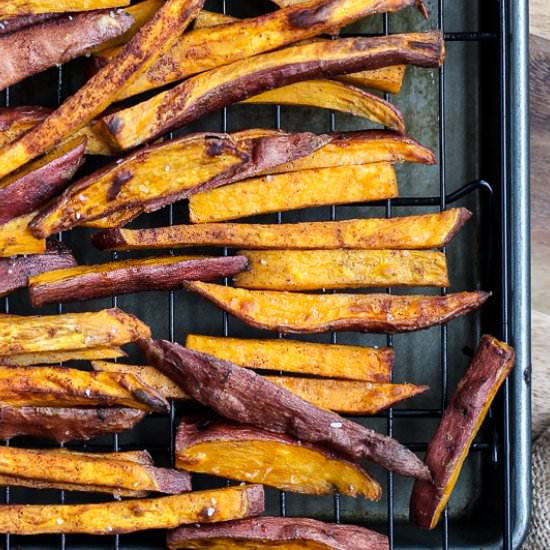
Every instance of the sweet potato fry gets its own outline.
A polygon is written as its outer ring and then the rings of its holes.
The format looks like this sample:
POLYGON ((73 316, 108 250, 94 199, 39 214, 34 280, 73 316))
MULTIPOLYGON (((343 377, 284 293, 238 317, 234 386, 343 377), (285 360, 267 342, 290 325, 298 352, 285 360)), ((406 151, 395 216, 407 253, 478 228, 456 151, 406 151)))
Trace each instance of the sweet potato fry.
POLYGON ((121 162, 115 163, 97 171, 70 186, 63 194, 44 209, 31 223, 31 228, 35 235, 44 235, 67 229, 91 220, 102 218, 118 211, 139 207, 142 211, 151 212, 194 193, 255 175, 260 171, 308 154, 328 142, 330 138, 309 133, 287 134, 259 130, 241 132, 234 134, 195 134, 172 141, 144 148, 128 156, 121 162))
POLYGON ((52 240, 47 242, 47 251, 43 254, 36 254, 24 256, 17 256, 10 258, 0 259, 0 296, 6 295, 15 290, 27 286, 29 277, 47 271, 58 269, 73 267, 76 265, 76 261, 67 247, 57 240, 52 240))
POLYGON ((106 128, 116 145, 122 149, 128 149, 150 140, 174 128, 188 124, 207 113, 248 98, 275 87, 279 87, 302 80, 383 67, 389 64, 408 63, 425 67, 438 67, 444 60, 444 43, 440 33, 429 32, 372 38, 350 38, 332 41, 316 42, 294 46, 239 61, 198 75, 150 99, 102 118, 106 128))
POLYGON ((151 499, 129 500, 119 502, 67 505, 7 505, 0 508, 0 532, 7 532, 20 535, 84 533, 82 534, 109 535, 127 533, 151 529, 165 529, 174 528, 184 524, 194 524, 199 522, 212 523, 244 518, 261 514, 264 509, 264 495, 262 486, 254 485, 188 493, 151 499))
POLYGON ((117 433, 131 429, 145 417, 145 411, 139 409, 115 407, 105 409, 99 408, 84 409, 80 408, 24 407, 9 407, 1 406, 0 411, 0 438, 6 440, 19 436, 27 436, 51 439, 61 443, 77 439, 84 440, 106 434, 117 433))
POLYGON ((381 383, 390 382, 392 369, 394 362, 394 351, 390 348, 375 348, 330 344, 321 344, 289 340, 263 340, 217 337, 189 334, 186 339, 185 347, 229 361, 243 367, 264 370, 279 371, 381 383))
MULTIPOLYGON (((307 290, 370 287, 415 286, 426 286, 445 287, 449 286, 446 257, 442 252, 428 251, 380 250, 322 250, 300 251, 296 250, 252 251, 244 251, 239 253, 248 258, 249 268, 233 277, 235 286, 248 289, 300 291, 307 290)), ((47 275, 39 275, 31 279, 31 292, 33 280, 47 275)))
POLYGON ((274 330, 284 333, 317 333, 331 331, 349 331, 397 333, 420 330, 445 323, 480 307, 491 295, 485 291, 463 292, 440 296, 369 294, 327 294, 323 295, 270 291, 254 291, 200 282, 190 282, 185 284, 186 288, 198 293, 251 326, 268 330, 274 330))
POLYGON ((389 550, 389 543, 387 537, 369 529, 349 524, 345 525, 325 523, 308 518, 288 517, 262 517, 246 520, 234 521, 216 525, 183 526, 167 534, 167 545, 169 549, 191 548, 201 550, 242 550, 248 548, 271 550, 275 549, 334 550, 389 550))
POLYGON ((16 16, 6 19, 0 20, 0 36, 6 35, 30 26, 39 24, 52 19, 59 17, 60 13, 44 13, 38 14, 16 16))
POLYGON ((389 102, 354 85, 334 80, 324 80, 318 79, 299 82, 267 91, 243 101, 243 103, 262 104, 267 104, 314 107, 333 110, 364 118, 400 133, 405 133, 405 124, 401 112, 389 102))
POLYGON ((46 351, 44 352, 14 354, 0 357, 0 364, 8 366, 28 366, 50 364, 58 364, 73 360, 96 360, 115 359, 125 357, 126 353, 120 347, 99 347, 95 348, 51 352, 46 351))
POLYGON ((355 497, 361 496, 371 500, 380 500, 382 493, 381 486, 358 465, 341 458, 322 447, 301 442, 285 435, 273 433, 249 426, 244 426, 206 417, 193 418, 185 417, 178 427, 176 438, 176 467, 189 471, 215 475, 249 483, 259 483, 283 490, 306 494, 327 495, 338 493, 355 497))
POLYGON ((43 107, 33 106, 23 106, 19 107, 0 108, 0 148, 13 141, 45 119, 52 110, 43 107))
MULTIPOLYGON (((149 70, 144 72, 122 90, 119 100, 210 70, 328 32, 374 13, 397 11, 416 4, 413 0, 386 0, 379 2, 372 0, 310 0, 299 5, 276 11, 259 17, 233 21, 215 28, 197 29, 180 37, 173 47, 156 62, 149 70)), ((118 51, 104 51, 99 60, 99 65, 112 58, 118 51)))
POLYGON ((143 383, 139 378, 129 373, 92 372, 62 367, 41 366, 37 367, 19 367, 1 366, 0 371, 0 403, 5 406, 20 407, 53 407, 57 408, 76 407, 105 407, 118 406, 141 409, 146 411, 165 412, 169 409, 168 402, 157 392, 143 383))
POLYGON ((459 382, 454 394, 427 449, 426 462, 432 474, 433 482, 424 482, 415 484, 411 498, 410 509, 411 520, 424 529, 434 529, 450 497, 470 448, 489 410, 491 404, 500 387, 514 366, 515 352, 509 345, 485 334, 481 339, 478 349, 467 371, 459 382))
POLYGON ((130 3, 130 0, 9 0, 9 2, 3 2, 0 8, 0 18, 8 18, 17 16, 47 13, 76 12, 126 6, 130 3))
POLYGON ((28 226, 32 219, 36 216, 36 212, 15 218, 4 224, 0 225, 0 257, 8 257, 25 254, 41 254, 46 252, 46 240, 34 237, 28 226))
POLYGON ((0 89, 4 89, 28 77, 52 67, 69 61, 89 52, 99 44, 124 33, 132 25, 132 18, 123 11, 96 11, 51 19, 39 24, 24 28, 5 36, 0 36, 0 89))
POLYGON ((35 482, 33 486, 41 485, 46 488, 57 488, 60 484, 65 487, 77 486, 79 490, 85 490, 89 487, 112 493, 120 490, 146 492, 150 491, 171 494, 176 494, 191 490, 191 480, 189 474, 165 468, 160 468, 127 460, 114 453, 95 456, 91 453, 80 453, 71 451, 23 449, 3 446, 0 450, 0 483, 16 484, 27 481, 35 482))
POLYGON ((377 163, 307 170, 253 178, 194 195, 189 198, 190 221, 196 223, 219 222, 254 215, 309 207, 379 200, 397 197, 399 193, 395 171, 390 163, 377 163))
POLYGON ((182 225, 161 228, 136 230, 124 229, 109 229, 93 235, 92 239, 96 247, 105 250, 127 250, 172 248, 196 246, 225 246, 237 248, 264 249, 326 249, 363 249, 374 250, 393 249, 397 250, 438 248, 447 245, 472 214, 463 207, 439 213, 406 217, 361 219, 332 222, 309 222, 290 224, 241 224, 237 223, 182 225))
POLYGON ((83 164, 86 145, 86 138, 75 138, 41 158, 0 180, 0 224, 4 224, 15 218, 31 213, 65 188, 79 167, 83 164))
POLYGON ((107 108, 116 97, 122 87, 140 72, 147 69, 159 56, 170 48, 179 35, 196 16, 205 0, 167 0, 163 6, 148 23, 144 25, 113 60, 90 79, 40 124, 14 142, 0 149, 0 178, 5 176, 53 147, 88 123, 107 108))
POLYGON ((154 290, 166 290, 180 288, 186 280, 213 280, 232 276, 247 268, 248 262, 246 256, 217 257, 183 256, 169 256, 165 257, 125 260, 91 266, 80 266, 43 273, 29 278, 29 294, 33 307, 39 307, 48 303, 60 303, 74 301, 81 301, 115 295, 154 290))
POLYGON ((407 65, 396 65, 368 71, 364 71, 342 75, 338 75, 334 78, 338 80, 359 86, 370 88, 393 94, 398 94, 400 93, 406 70, 407 65))
POLYGON ((370 460, 389 470, 408 476, 430 480, 429 470, 414 454, 395 440, 346 419, 333 412, 315 407, 287 390, 270 382, 254 372, 211 356, 190 350, 166 341, 140 340, 140 345, 151 363, 173 379, 188 394, 197 401, 210 407, 220 415, 240 423, 247 424, 276 433, 285 434, 310 443, 324 446, 353 461, 370 460))
POLYGON ((113 308, 97 312, 81 313, 68 313, 60 315, 42 316, 0 316, 0 357, 13 354, 62 351, 122 345, 143 338, 150 337, 151 333, 148 327, 134 316, 126 313, 119 309, 113 308))

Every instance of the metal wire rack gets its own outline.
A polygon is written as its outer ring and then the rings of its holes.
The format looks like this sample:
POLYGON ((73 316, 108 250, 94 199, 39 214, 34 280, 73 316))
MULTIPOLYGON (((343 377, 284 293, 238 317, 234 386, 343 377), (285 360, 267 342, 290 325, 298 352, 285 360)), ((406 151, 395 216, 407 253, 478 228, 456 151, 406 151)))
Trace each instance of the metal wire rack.
MULTIPOLYGON (((456 43, 482 45, 497 82, 492 83, 492 106, 483 116, 487 117, 495 162, 486 164, 486 178, 461 183, 453 192, 449 192, 447 127, 448 107, 446 68, 440 68, 433 84, 437 89, 437 109, 438 193, 427 196, 407 196, 367 205, 383 209, 387 218, 404 209, 435 208, 443 210, 460 201, 468 200, 477 206, 480 217, 481 256, 470 260, 479 263, 479 284, 494 292, 492 304, 478 321, 477 329, 492 333, 515 345, 518 351, 518 367, 493 407, 485 429, 472 448, 477 468, 490 462, 490 481, 483 489, 493 492, 484 499, 494 499, 490 521, 481 510, 455 516, 446 510, 439 527, 427 535, 404 521, 397 509, 407 499, 391 472, 386 475, 384 518, 360 521, 387 533, 391 548, 503 548, 507 550, 518 547, 527 527, 529 512, 529 387, 528 269, 526 182, 525 158, 517 162, 517 154, 526 156, 525 144, 519 142, 526 129, 519 112, 512 117, 512 104, 525 111, 524 90, 517 84, 526 76, 517 62, 526 52, 521 37, 526 10, 522 2, 495 0, 482 10, 486 15, 480 19, 485 26, 475 31, 449 31, 446 26, 445 0, 432 0, 432 21, 442 31, 448 44, 456 43), (516 43, 510 38, 516 32, 516 43)), ((398 423, 429 422, 431 432, 446 406, 452 387, 449 381, 449 327, 443 326, 429 336, 439 340, 438 369, 439 402, 417 408, 393 408, 372 418, 378 428, 393 436, 398 423)), ((6 550, 18 548, 91 548, 162 548, 162 535, 145 536, 75 537, 13 538, 7 533, 2 544, 6 550)), ((148 422, 161 423, 166 438, 141 441, 139 437, 127 438, 125 434, 85 445, 70 445, 75 448, 124 450, 146 446, 154 455, 174 464, 174 436, 181 407, 174 405, 168 416, 154 416, 145 422, 145 430, 150 430, 148 422)), ((167 313, 162 327, 152 327, 156 336, 181 341, 175 329, 178 315, 182 315, 175 291, 167 293, 167 313)), ((342 498, 336 494, 330 506, 326 501, 315 511, 322 519, 338 522, 356 521, 357 517, 343 512, 342 498)), ((61 103, 66 95, 67 68, 59 67, 56 74, 57 103, 61 103)), ((25 503, 37 495, 23 490, 4 488, 4 503, 11 503, 17 493, 25 503)), ((223 312, 220 319, 212 322, 217 334, 232 335, 230 318, 223 312)), ((294 507, 290 511, 287 493, 279 492, 275 506, 281 515, 296 515, 294 507)), ((5 298, 5 312, 22 313, 30 312, 21 300, 5 298)), ((179 216, 178 206, 171 206, 159 215, 160 223, 172 225, 179 216)), ((231 108, 224 108, 219 117, 218 129, 225 132, 230 129, 231 108)), ((381 16, 381 34, 393 33, 393 14, 381 16)), ((429 438, 404 441, 413 451, 424 452, 429 438)), ((274 128, 283 127, 281 106, 263 108, 272 110, 274 128)), ((20 104, 17 90, 4 91, 4 105, 20 104)), ((322 212, 322 219, 337 220, 340 207, 332 206, 322 212)), ((49 492, 46 501, 69 502, 69 494, 49 492)), ((230 0, 217 0, 218 11, 230 12, 235 4, 230 0)), ((327 131, 337 130, 337 116, 332 112, 327 115, 327 131)), ((393 348, 394 338, 387 334, 385 344, 393 348)), ((287 214, 277 213, 275 220, 280 224, 287 214)), ((344 36, 364 36, 374 34, 353 32, 344 36)), ((329 342, 336 343, 339 336, 332 332, 329 342)), ((120 305, 119 297, 113 297, 112 306, 120 305)), ((75 310, 93 309, 86 303, 75 310)), ((153 298, 148 306, 158 308, 153 298)))

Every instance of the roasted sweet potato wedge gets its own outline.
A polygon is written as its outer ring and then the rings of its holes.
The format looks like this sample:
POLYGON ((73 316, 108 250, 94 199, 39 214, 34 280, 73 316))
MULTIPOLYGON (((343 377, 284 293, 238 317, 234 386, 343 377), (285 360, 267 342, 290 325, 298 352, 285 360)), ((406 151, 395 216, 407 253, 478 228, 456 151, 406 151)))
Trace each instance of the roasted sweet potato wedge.
POLYGON ((73 360, 94 360, 115 359, 125 357, 126 353, 120 347, 99 347, 95 348, 51 352, 46 351, 44 352, 14 354, 0 357, 0 364, 10 366, 28 366, 50 364, 57 364, 73 360))
POLYGON ((132 18, 122 10, 113 10, 109 11, 97 11, 50 19, 40 24, 24 28, 5 36, 0 36, 0 89, 4 89, 28 77, 52 67, 69 61, 89 52, 99 44, 124 33, 132 25, 132 18))
POLYGON ((46 252, 46 240, 35 237, 31 232, 28 225, 36 215, 37 212, 15 218, 4 224, 0 225, 0 257, 8 257, 25 254, 41 254, 46 252))
POLYGON ((309 518, 287 517, 262 517, 246 520, 234 521, 216 525, 183 526, 167 534, 167 545, 169 549, 191 548, 201 550, 234 550, 246 548, 273 550, 277 549, 328 550, 389 550, 389 543, 387 537, 376 532, 360 526, 324 523, 309 518))
MULTIPOLYGON (((249 268, 233 277, 234 286, 251 289, 284 290, 291 291, 364 287, 421 286, 447 287, 449 285, 446 256, 442 252, 427 251, 380 250, 319 250, 301 251, 297 250, 263 251, 244 251, 240 253, 248 258, 249 268)), ((33 280, 47 275, 39 275, 31 279, 31 293, 33 280)))
POLYGON ((81 313, 68 313, 60 315, 42 316, 0 316, 0 357, 13 354, 43 352, 63 351, 121 345, 135 341, 141 338, 148 338, 151 334, 150 329, 133 315, 126 313, 119 309, 113 308, 97 312, 81 313))
POLYGON ((4 178, 0 182, 0 225, 20 216, 31 213, 65 188, 79 167, 83 164, 86 147, 86 138, 75 138, 57 149, 4 178))
MULTIPOLYGON (((328 32, 374 13, 397 11, 415 4, 414 0, 384 0, 380 2, 372 0, 363 1, 355 0, 311 0, 300 5, 280 10, 258 17, 235 21, 213 28, 197 29, 180 37, 174 46, 151 67, 126 86, 120 95, 119 100, 213 69, 328 32)), ((100 63, 111 59, 117 50, 103 53, 100 63)))
POLYGON ((43 107, 33 106, 23 106, 19 107, 0 108, 0 148, 13 141, 45 119, 52 110, 43 107))
POLYGON ((303 80, 383 67, 389 64, 408 63, 425 67, 438 67, 444 60, 444 46, 442 34, 435 32, 371 38, 349 38, 340 40, 316 42, 294 46, 239 61, 195 76, 173 88, 135 106, 104 116, 102 120, 114 143, 122 149, 128 149, 157 137, 170 130, 190 123, 205 114, 271 89, 303 80))
POLYGON ((40 407, 11 407, 1 406, 0 411, 0 438, 6 440, 19 436, 27 436, 51 439, 61 443, 73 440, 84 440, 106 434, 117 433, 131 429, 145 417, 145 411, 139 409, 115 407, 109 408, 62 408, 40 407))
POLYGON ((60 303, 74 301, 81 301, 115 295, 154 290, 168 290, 182 287, 184 281, 193 280, 214 280, 235 275, 247 267, 248 263, 246 256, 217 257, 181 256, 169 256, 165 257, 125 260, 90 266, 81 266, 42 273, 29 278, 29 294, 33 307, 39 307, 48 303, 60 303))
POLYGON ((398 250, 439 248, 448 244, 472 214, 463 207, 435 214, 403 217, 362 219, 331 222, 309 222, 290 224, 242 224, 238 223, 183 225, 151 229, 132 230, 128 229, 110 229, 93 235, 93 241, 96 247, 105 250, 128 250, 173 248, 195 246, 223 246, 254 249, 365 249, 375 250, 392 249, 398 250))
POLYGON ((119 502, 67 505, 7 505, 0 508, 0 532, 6 532, 22 535, 80 533, 98 535, 112 535, 152 529, 165 529, 174 528, 184 524, 194 524, 199 522, 212 523, 244 518, 261 514, 264 509, 264 495, 262 486, 254 485, 188 493, 151 499, 129 500, 119 502))
POLYGON ((3 2, 0 8, 0 18, 9 18, 23 15, 27 15, 47 13, 74 12, 127 6, 131 0, 9 0, 9 2, 3 2))
POLYGON ((168 402, 157 392, 145 384, 138 378, 130 373, 91 372, 63 367, 42 366, 38 367, 20 367, 0 366, 0 405, 16 407, 103 407, 118 406, 141 409, 150 412, 166 412, 169 408, 168 402))
POLYGON ((444 296, 430 295, 342 294, 309 294, 290 292, 264 291, 254 291, 200 282, 185 283, 186 288, 198 293, 251 326, 286 333, 316 333, 332 331, 349 331, 397 333, 420 330, 445 323, 480 307, 491 295, 485 291, 461 292, 444 296))
POLYGON ((470 448, 489 410, 491 404, 500 387, 514 366, 515 354, 513 348, 491 336, 484 335, 481 339, 478 349, 467 371, 459 382, 448 407, 445 411, 436 432, 428 446, 426 457, 426 462, 432 474, 432 482, 416 483, 411 497, 410 510, 411 520, 424 529, 434 529, 450 497, 470 448))
POLYGON ((375 348, 330 344, 320 344, 300 341, 271 339, 263 340, 217 337, 189 334, 185 343, 187 348, 214 356, 234 363, 242 367, 272 371, 279 371, 381 383, 390 382, 395 352, 390 348, 375 348))
POLYGON ((354 85, 334 80, 327 80, 318 79, 299 82, 278 88, 272 89, 247 99, 242 103, 263 104, 315 107, 337 111, 365 118, 371 121, 401 133, 405 133, 405 123, 401 112, 389 102, 354 85))
POLYGON ((186 393, 201 403, 212 408, 220 415, 240 423, 247 424, 276 433, 285 434, 310 443, 321 445, 353 461, 370 460, 389 470, 405 475, 430 480, 429 470, 414 454, 395 440, 346 419, 332 412, 314 406, 283 388, 272 383, 252 371, 208 355, 190 350, 166 341, 141 340, 140 345, 151 363, 173 379, 186 393))
POLYGON ((399 195, 395 170, 390 163, 376 163, 307 170, 253 178, 194 195, 189 198, 190 221, 194 223, 203 223, 224 221, 254 215, 302 208, 336 204, 346 204, 393 198, 399 195))
POLYGON ((129 155, 121 162, 113 163, 73 184, 58 198, 45 208, 31 223, 31 228, 35 235, 47 235, 121 211, 138 207, 142 211, 150 212, 198 192, 255 175, 260 171, 308 154, 326 143, 329 138, 308 133, 288 134, 260 130, 240 132, 235 134, 195 134, 140 150, 129 155))
POLYGON ((60 16, 60 13, 43 13, 41 14, 36 14, 16 16, 0 20, 0 36, 6 35, 30 26, 39 24, 49 20, 60 16))
POLYGON ((60 483, 62 488, 78 486, 78 490, 85 490, 89 487, 113 493, 121 490, 145 492, 149 491, 170 494, 176 494, 191 490, 191 480, 189 474, 171 469, 155 467, 122 458, 119 453, 106 454, 95 456, 91 453, 81 453, 70 451, 28 449, 9 447, 0 447, 0 484, 6 483, 15 485, 29 481, 47 488, 57 488, 60 483))
POLYGON ((382 493, 381 486, 358 465, 343 459, 319 446, 304 443, 282 434, 277 434, 249 426, 244 426, 206 417, 194 418, 184 417, 178 428, 176 438, 176 467, 193 472, 210 474, 250 483, 259 483, 287 491, 317 495, 329 495, 337 493, 355 497, 361 496, 371 500, 380 500, 382 493))
POLYGON ((52 240, 47 242, 47 251, 43 254, 36 254, 24 256, 17 256, 10 258, 0 259, 0 296, 6 295, 15 290, 27 286, 29 277, 43 272, 72 267, 76 266, 76 261, 68 248, 59 241, 52 240))
POLYGON ((196 16, 205 0, 168 0, 149 22, 145 24, 123 49, 110 63, 98 72, 42 122, 32 130, 0 150, 0 176, 1 178, 49 150, 67 137, 86 125, 100 113, 104 111, 116 97, 122 87, 140 72, 147 69, 159 56, 170 48, 179 35, 196 16))
POLYGON ((406 70, 407 65, 396 65, 368 71, 363 71, 355 73, 351 73, 344 75, 338 75, 334 78, 338 80, 367 88, 370 88, 393 94, 398 94, 400 93, 406 70))

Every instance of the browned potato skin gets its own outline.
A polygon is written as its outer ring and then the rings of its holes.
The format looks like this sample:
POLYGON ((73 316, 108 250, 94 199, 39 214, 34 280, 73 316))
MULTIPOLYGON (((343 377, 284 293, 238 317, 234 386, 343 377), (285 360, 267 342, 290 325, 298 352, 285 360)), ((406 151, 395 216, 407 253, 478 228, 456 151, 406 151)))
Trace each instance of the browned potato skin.
POLYGON ((41 23, 59 17, 60 13, 42 13, 44 14, 23 15, 1 20, 0 23, 0 36, 7 34, 9 34, 27 27, 41 23))
POLYGON ((160 468, 127 460, 114 453, 95 456, 91 453, 80 453, 69 451, 61 453, 57 450, 43 450, 4 447, 0 449, 0 483, 11 480, 17 484, 17 478, 54 488, 61 484, 65 486, 77 485, 79 490, 85 490, 89 486, 103 489, 106 493, 120 490, 146 492, 151 491, 169 494, 176 494, 191 490, 191 480, 188 473, 165 468, 160 468))
POLYGON ((0 149, 0 177, 3 177, 52 148, 64 139, 86 125, 109 106, 124 85, 132 79, 140 71, 146 70, 157 58, 170 48, 179 35, 196 16, 205 0, 167 0, 163 6, 147 24, 140 30, 111 62, 88 80, 75 94, 70 97, 40 124, 14 142, 0 149))
POLYGON ((75 138, 44 157, 33 162, 0 181, 0 225, 20 216, 31 213, 65 188, 83 162, 86 148, 86 138, 75 138))
POLYGON ((150 362, 174 380, 194 399, 211 408, 219 414, 234 421, 276 433, 285 434, 310 443, 323 446, 354 462, 370 460, 389 470, 408 476, 430 479, 429 470, 413 453, 393 439, 361 426, 334 413, 314 406, 252 371, 208 355, 192 351, 166 341, 141 340, 139 343, 150 362))
POLYGON ((359 466, 348 461, 321 447, 296 440, 288 436, 207 417, 185 417, 179 425, 176 436, 176 467, 193 472, 215 475, 249 483, 260 483, 283 490, 306 494, 327 495, 338 493, 355 497, 362 496, 370 500, 379 500, 383 494, 380 485, 359 466))
POLYGON ((4 89, 26 78, 56 65, 63 64, 88 52, 101 43, 123 33, 130 28, 133 20, 126 12, 112 10, 83 13, 52 19, 37 25, 27 27, 0 38, 0 54, 2 61, 0 68, 0 89, 4 89))
POLYGON ((37 254, 0 259, 0 296, 4 296, 17 289, 22 288, 27 286, 29 277, 43 272, 72 267, 76 266, 76 262, 71 252, 61 241, 51 240, 47 244, 47 251, 43 254, 37 254))
POLYGON ((0 18, 9 18, 29 15, 68 12, 74 12, 126 6, 130 3, 130 0, 12 0, 4 3, 0 8, 0 18))
POLYGON ((424 529, 434 529, 450 497, 470 448, 488 412, 494 397, 514 366, 515 352, 513 348, 491 336, 484 335, 481 339, 478 349, 467 371, 460 381, 433 437, 428 446, 425 460, 432 474, 433 482, 417 482, 414 487, 410 504, 410 519, 424 529))
POLYGON ((26 436, 49 439, 62 443, 74 440, 84 440, 111 433, 118 433, 131 429, 145 417, 145 411, 137 409, 116 407, 110 408, 93 408, 89 409, 77 408, 27 407, 8 407, 2 406, 0 410, 0 439, 7 440, 17 436, 26 436))
POLYGON ((437 32, 429 32, 372 38, 350 38, 332 41, 316 42, 290 47, 233 63, 198 75, 173 88, 137 105, 102 117, 106 130, 121 149, 128 149, 155 138, 170 130, 190 123, 205 114, 271 89, 304 80, 404 63, 425 67, 438 67, 444 60, 444 46, 442 35, 437 32))
POLYGON ((264 224, 218 223, 175 226, 151 229, 111 229, 94 234, 91 241, 101 250, 124 250, 157 249, 199 246, 226 246, 236 248, 263 249, 292 249, 299 250, 322 249, 328 250, 337 249, 395 250, 440 248, 449 243, 472 214, 467 210, 462 208, 449 210, 441 213, 407 217, 362 219, 333 222, 329 221, 288 224, 264 224))
POLYGON ((0 226, 0 257, 8 257, 25 254, 42 254, 46 252, 46 240, 34 237, 28 226, 36 214, 36 212, 15 218, 0 226))
POLYGON ((0 366, 0 385, 1 403, 8 406, 21 407, 99 407, 120 406, 140 409, 150 412, 168 412, 169 403, 157 392, 143 383, 140 379, 129 373, 92 372, 64 367, 41 366, 33 367, 20 367, 0 366))
POLYGON ((21 353, 50 352, 123 345, 151 335, 150 329, 134 316, 116 308, 90 313, 68 313, 60 315, 42 316, 0 316, 0 357, 21 353))
POLYGON ((167 546, 171 549, 190 548, 208 550, 234 550, 248 548, 253 549, 322 550, 388 550, 389 544, 387 537, 378 533, 359 526, 324 523, 308 518, 259 517, 247 520, 234 521, 217 525, 202 525, 181 527, 167 534, 167 546))
POLYGON ((119 347, 99 347, 94 348, 53 352, 41 352, 25 354, 15 354, 8 356, 2 356, 0 359, 0 364, 10 366, 28 366, 48 364, 58 364, 72 360, 84 360, 115 359, 125 357, 126 353, 119 347))
POLYGON ((406 296, 381 294, 328 294, 320 295, 290 292, 268 291, 254 291, 199 282, 187 282, 185 286, 206 298, 251 326, 291 334, 321 333, 331 331, 350 331, 396 333, 420 330, 445 323, 478 308, 489 298, 490 294, 484 291, 464 292, 449 294, 445 296, 415 295, 406 296))
POLYGON ((246 256, 241 256, 203 258, 187 256, 154 258, 120 261, 92 266, 82 266, 70 269, 63 269, 50 273, 44 273, 31 277, 29 281, 29 295, 33 307, 40 307, 45 304, 87 300, 115 295, 156 290, 170 290, 182 287, 184 281, 195 280, 214 280, 235 275, 246 268, 248 264, 246 256))
POLYGON ((204 522, 209 523, 238 519, 261 514, 264 509, 264 495, 262 486, 253 485, 206 491, 201 491, 152 499, 128 500, 119 502, 67 505, 7 505, 0 508, 0 532, 7 532, 20 535, 83 533, 97 535, 110 535, 128 533, 151 529, 165 529, 174 528, 182 524, 204 522))

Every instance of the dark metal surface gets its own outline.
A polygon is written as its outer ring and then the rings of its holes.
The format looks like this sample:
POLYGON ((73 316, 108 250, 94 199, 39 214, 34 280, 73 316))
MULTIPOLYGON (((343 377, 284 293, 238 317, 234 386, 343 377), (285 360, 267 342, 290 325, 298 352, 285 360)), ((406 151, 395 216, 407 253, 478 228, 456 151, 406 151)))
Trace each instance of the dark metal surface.
MULTIPOLYGON (((471 452, 442 521, 432 533, 418 529, 407 520, 411 481, 372 468, 374 475, 385 484, 383 502, 374 504, 346 497, 308 497, 267 490, 267 510, 269 514, 306 515, 329 521, 358 523, 388 533, 391 549, 518 548, 527 531, 530 509, 530 349, 527 94, 527 0, 475 1, 429 0, 432 17, 427 23, 412 11, 370 18, 345 30, 350 35, 374 35, 434 28, 444 29, 448 52, 446 66, 438 71, 409 69, 402 95, 391 98, 404 112, 409 134, 437 151, 439 164, 433 167, 407 165, 398 168, 401 198, 375 203, 304 210, 254 218, 270 223, 375 216, 395 216, 445 209, 456 204, 469 207, 476 215, 447 249, 453 291, 480 287, 493 292, 493 297, 481 312, 420 333, 391 336, 343 333, 308 337, 312 341, 394 346, 397 356, 395 382, 429 383, 431 391, 387 412, 357 421, 398 438, 416 452, 423 453, 450 395, 466 367, 481 332, 489 332, 512 343, 517 351, 517 367, 495 402, 471 452)), ((187 332, 246 337, 270 337, 268 333, 250 328, 196 296, 179 290, 65 305, 65 311, 95 310, 113 305, 126 309, 150 324, 155 336, 181 342, 187 332)), ((256 126, 318 131, 368 128, 364 120, 318 110, 238 105, 207 116, 184 131, 201 129, 229 131, 256 126)), ((131 432, 70 446, 97 450, 148 448, 160 465, 174 463, 174 435, 178 419, 191 405, 177 405, 168 416, 153 415, 131 432)), ((76 62, 25 81, 5 92, 5 105, 40 104, 53 106, 81 85, 81 62, 76 62)), ((147 549, 164 547, 162 532, 110 537, 4 537, 4 549, 81 549, 104 548, 147 549)), ((4 502, 81 502, 99 498, 79 493, 14 489, 5 489, 4 502)), ((61 236, 74 250, 81 264, 110 260, 109 256, 90 247, 88 230, 79 229, 61 236)), ((265 1, 214 0, 209 8, 240 15, 254 15, 273 7, 265 1)), ((158 226, 186 221, 186 204, 178 204, 136 221, 136 226, 158 226)), ((5 311, 31 313, 24 291, 5 300, 5 311)), ((226 481, 195 475, 194 488, 224 486, 226 481)), ((41 313, 63 312, 62 306, 42 308, 41 313)), ((49 444, 15 439, 13 445, 49 444)), ((140 360, 134 351, 129 360, 140 360)))

